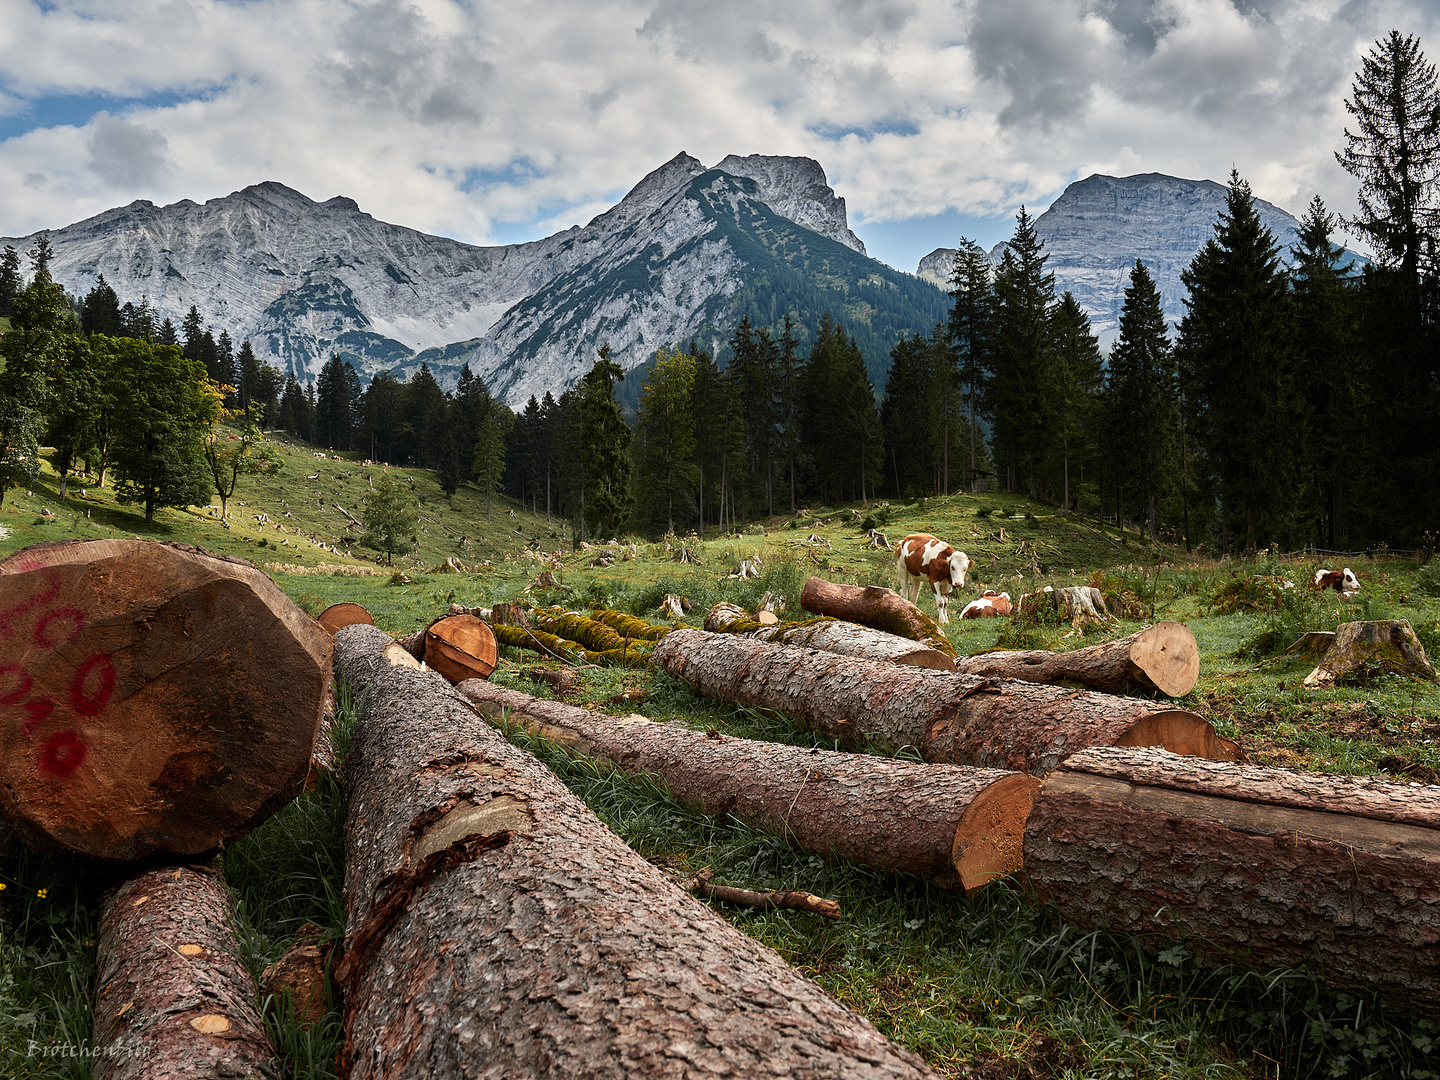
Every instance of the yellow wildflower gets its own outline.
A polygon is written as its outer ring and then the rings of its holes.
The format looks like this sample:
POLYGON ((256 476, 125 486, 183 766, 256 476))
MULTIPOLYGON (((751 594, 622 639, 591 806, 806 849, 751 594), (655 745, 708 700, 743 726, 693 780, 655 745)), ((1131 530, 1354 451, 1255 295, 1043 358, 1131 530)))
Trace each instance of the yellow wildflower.
POLYGON ((45 899, 49 890, 41 888, 37 892, 37 897, 41 899, 45 899))

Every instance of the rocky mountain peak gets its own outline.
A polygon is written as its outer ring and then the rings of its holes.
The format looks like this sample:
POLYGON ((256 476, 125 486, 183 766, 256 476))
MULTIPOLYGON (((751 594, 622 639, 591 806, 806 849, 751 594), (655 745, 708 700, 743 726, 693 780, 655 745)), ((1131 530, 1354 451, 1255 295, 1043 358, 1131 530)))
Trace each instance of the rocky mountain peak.
POLYGON ((831 238, 864 255, 864 245, 849 228, 845 200, 834 193, 820 164, 811 158, 788 156, 751 155, 743 157, 731 154, 714 167, 719 171, 753 180, 757 185, 759 197, 779 214, 831 238))

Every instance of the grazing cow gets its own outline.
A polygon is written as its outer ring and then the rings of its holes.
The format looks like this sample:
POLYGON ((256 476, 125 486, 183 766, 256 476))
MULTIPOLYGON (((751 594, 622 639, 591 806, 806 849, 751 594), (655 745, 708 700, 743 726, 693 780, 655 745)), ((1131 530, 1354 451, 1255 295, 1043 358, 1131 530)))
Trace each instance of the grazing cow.
POLYGON ((1011 605, 1008 593, 997 593, 993 591, 987 591, 978 598, 972 601, 961 611, 960 619, 967 619, 1007 616, 1011 614, 1011 605))
POLYGON ((1360 583, 1350 568, 1346 567, 1339 571, 1322 568, 1316 570, 1312 586, 1315 590, 1332 589, 1346 597, 1352 596, 1360 590, 1360 583))
POLYGON ((967 555, 929 534, 910 534, 896 548, 896 565, 901 595, 917 605, 922 586, 927 580, 934 590, 939 625, 948 624, 947 606, 949 593, 953 587, 963 588, 970 561, 967 555))

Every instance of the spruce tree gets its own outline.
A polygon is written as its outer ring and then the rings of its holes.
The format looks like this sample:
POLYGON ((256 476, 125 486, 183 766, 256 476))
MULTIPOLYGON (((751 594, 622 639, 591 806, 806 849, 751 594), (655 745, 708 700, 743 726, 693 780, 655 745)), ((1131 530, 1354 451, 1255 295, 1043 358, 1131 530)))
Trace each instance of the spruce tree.
POLYGON ((82 332, 88 335, 96 333, 114 337, 118 335, 120 327, 120 306, 117 295, 101 273, 95 284, 87 293, 82 302, 80 315, 82 332))
POLYGON ((825 313, 817 330, 805 370, 806 418, 803 426, 811 450, 819 496, 824 499, 866 499, 873 493, 879 478, 884 446, 873 386, 869 381, 864 359, 853 337, 825 313))
POLYGON ((722 525, 734 478, 738 473, 738 458, 743 446, 743 427, 730 382, 709 353, 692 341, 689 350, 695 361, 695 374, 692 389, 692 409, 695 419, 695 459, 697 471, 697 497, 702 535, 707 521, 707 506, 715 506, 714 520, 718 527, 722 525))
POLYGON ((20 272, 20 256, 13 246, 7 244, 0 255, 0 317, 9 317, 14 299, 24 285, 20 272))
MULTIPOLYGON (((969 474, 972 486, 978 474, 983 448, 979 445, 977 416, 984 413, 987 390, 993 371, 995 348, 995 310, 996 302, 991 264, 987 254, 972 240, 962 237, 954 260, 950 280, 953 302, 947 325, 948 339, 955 352, 955 389, 967 416, 969 451, 969 474)), ((948 469, 942 483, 949 490, 948 469)))
POLYGON ((579 386, 578 409, 580 444, 582 521, 588 535, 601 539, 618 534, 629 519, 631 508, 631 432, 614 398, 614 385, 625 377, 623 370, 611 357, 609 346, 606 342, 600 348, 592 369, 583 377, 579 386))
POLYGON ((661 349, 644 382, 634 433, 633 453, 635 465, 636 515, 640 525, 675 532, 678 513, 683 523, 688 523, 694 510, 698 473, 694 460, 696 418, 693 411, 693 395, 696 367, 695 356, 677 348, 661 349))
POLYGON ((392 555, 412 550, 417 540, 418 510, 414 496, 387 471, 365 496, 363 519, 365 531, 360 543, 386 553, 388 566, 392 563, 392 555))
POLYGON ((1236 537, 1243 552, 1252 552, 1269 543, 1288 541, 1296 531, 1303 419, 1296 392, 1288 288, 1274 237, 1259 219, 1249 185, 1233 172, 1224 207, 1213 235, 1181 276, 1189 292, 1178 347, 1190 416, 1221 505, 1221 546, 1227 553, 1236 537))
POLYGON ((1099 406, 1103 385, 1103 369, 1098 342, 1092 331, 1088 317, 1070 292, 1065 291, 1054 311, 1052 328, 1057 378, 1056 423, 1062 474, 1062 508, 1067 515, 1072 503, 1072 470, 1077 478, 1082 477, 1084 468, 1093 461, 1100 427, 1099 406))
POLYGON ((928 341, 917 333, 899 341, 890 353, 891 365, 880 410, 880 419, 884 442, 884 468, 886 477, 893 483, 896 498, 916 497, 936 491, 935 477, 938 454, 934 420, 935 376, 931 366, 931 349, 928 341))

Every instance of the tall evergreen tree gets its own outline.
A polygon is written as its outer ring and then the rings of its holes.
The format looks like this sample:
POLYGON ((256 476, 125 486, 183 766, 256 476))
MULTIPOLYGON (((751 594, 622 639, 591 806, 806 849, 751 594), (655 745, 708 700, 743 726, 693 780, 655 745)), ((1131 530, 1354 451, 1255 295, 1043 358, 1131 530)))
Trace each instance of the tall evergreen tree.
POLYGON ((493 496, 504 475, 506 438, 511 418, 509 411, 502 403, 492 400, 477 424, 477 436, 473 451, 472 474, 480 482, 486 493, 486 519, 491 520, 493 496))
POLYGON ((316 382, 316 409, 315 422, 317 445, 336 450, 351 450, 353 423, 349 381, 345 363, 337 352, 322 368, 316 382))
POLYGON ((937 379, 931 367, 931 344, 918 333, 899 341, 891 352, 891 363, 880 411, 880 419, 884 440, 884 470, 898 498, 916 497, 934 491, 934 467, 938 456, 932 414, 937 379))
POLYGON ((12 245, 6 245, 0 255, 0 317, 9 317, 14 298, 20 291, 24 283, 20 272, 21 264, 19 254, 12 245))
POLYGON ((1050 331, 1054 294, 1054 274, 1044 269, 1049 257, 1024 206, 1018 213, 1016 230, 1004 252, 995 279, 995 349, 991 384, 993 441, 998 465, 1012 470, 1011 487, 1022 478, 1032 498, 1040 495, 1041 469, 1051 445, 1054 417, 1055 367, 1050 331))
POLYGON ((866 499, 874 492, 879 479, 884 448, 873 385, 869 382, 865 362, 854 339, 826 312, 817 330, 805 370, 806 400, 806 420, 803 430, 810 445, 820 497, 828 499, 866 499))
POLYGON ((1205 243, 1181 278, 1190 293, 1180 330, 1179 357, 1197 440, 1214 479, 1221 506, 1221 546, 1228 552, 1236 535, 1244 552, 1275 541, 1286 542, 1296 530, 1299 453, 1303 438, 1289 337, 1289 297, 1275 239, 1258 217, 1249 185, 1233 172, 1224 209, 1216 225, 1214 237, 1205 243))
POLYGON ((781 421, 783 380, 780 349, 767 331, 754 329, 748 317, 743 317, 731 341, 732 353, 728 373, 744 426, 744 444, 750 479, 751 510, 769 515, 774 513, 777 464, 784 461, 784 448, 781 437, 781 421))
POLYGON ((1144 263, 1137 259, 1125 292, 1118 337, 1111 351, 1107 389, 1108 411, 1107 435, 1117 511, 1117 523, 1123 528, 1125 494, 1132 493, 1140 500, 1152 542, 1158 538, 1158 503, 1175 475, 1176 428, 1178 423, 1176 375, 1166 321, 1158 290, 1144 263))
POLYGON ((683 522, 689 522, 695 503, 698 473, 694 460, 696 418, 693 411, 693 393, 696 368, 695 356, 676 348, 662 348, 645 380, 637 416, 633 447, 636 487, 635 513, 642 526, 659 527, 673 533, 679 513, 683 522))
POLYGON ((1087 465, 1094 461, 1100 426, 1099 410, 1104 376, 1098 342, 1091 329, 1089 318, 1070 292, 1065 291, 1055 309, 1052 321, 1052 337, 1055 353, 1057 394, 1056 399, 1056 432, 1061 460, 1062 486, 1061 504, 1067 514, 1072 505, 1072 473, 1079 479, 1087 465))
POLYGON ((723 524, 725 509, 730 499, 735 477, 739 475, 738 458, 743 446, 743 427, 729 381, 719 369, 710 353, 692 341, 689 351, 695 362, 691 409, 695 418, 695 459, 697 470, 697 496, 701 530, 703 534, 709 506, 715 508, 713 519, 718 527, 723 524))
POLYGON ((602 345, 592 369, 583 377, 579 386, 578 406, 580 426, 580 460, 582 464, 581 510, 583 527, 590 535, 599 538, 616 535, 629 519, 631 508, 631 432, 614 398, 614 385, 625 377, 623 370, 612 358, 607 343, 602 345))
MULTIPOLYGON (((962 237, 953 263, 950 280, 953 302, 947 325, 948 338, 955 355, 954 387, 946 390, 956 394, 966 414, 969 449, 969 475, 972 482, 977 478, 983 448, 979 445, 977 416, 984 413, 987 390, 995 362, 996 301, 991 264, 987 254, 972 240, 962 237)), ((944 461, 943 490, 950 491, 948 456, 944 461)))
POLYGON ((108 336, 117 336, 120 328, 120 305, 117 295, 101 273, 95 284, 87 293, 82 302, 80 317, 82 330, 86 335, 98 333, 108 336))
POLYGON ((425 468, 433 468, 438 455, 438 445, 447 419, 448 407, 444 394, 427 364, 423 363, 405 385, 402 416, 402 456, 425 468))

